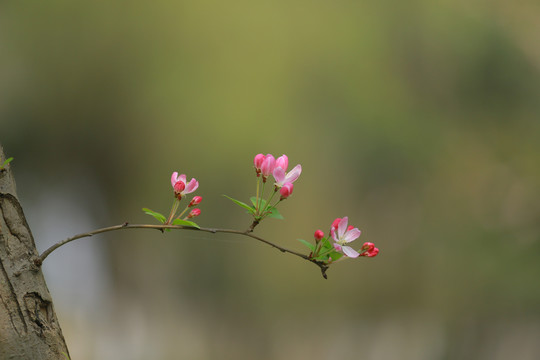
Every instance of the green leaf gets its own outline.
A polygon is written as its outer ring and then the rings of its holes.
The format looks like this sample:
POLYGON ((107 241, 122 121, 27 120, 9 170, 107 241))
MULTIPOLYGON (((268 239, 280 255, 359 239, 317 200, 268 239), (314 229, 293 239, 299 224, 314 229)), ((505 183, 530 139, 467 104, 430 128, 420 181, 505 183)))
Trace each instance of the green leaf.
MULTIPOLYGON (((258 207, 257 206, 257 197, 251 197, 250 199, 252 203, 254 208, 258 207)), ((259 200, 260 204, 259 204, 261 208, 264 208, 266 205, 266 200, 262 199, 259 200)))
POLYGON ((193 222, 179 219, 176 219, 172 221, 172 225, 188 226, 193 227, 200 229, 200 226, 193 222))
POLYGON ((315 245, 305 240, 301 239, 296 239, 299 241, 310 249, 312 252, 315 251, 315 245))
POLYGON ((10 157, 6 159, 5 160, 3 163, 0 167, 0 169, 4 169, 6 165, 10 163, 14 158, 12 157, 10 157))
POLYGON ((166 221, 166 217, 161 214, 147 208, 142 208, 143 211, 147 214, 152 216, 156 219, 162 223, 165 223, 166 221))
POLYGON ((238 205, 244 208, 250 212, 252 214, 256 213, 255 212, 255 209, 246 204, 242 202, 232 198, 226 195, 222 195, 224 196, 232 201, 238 205))
POLYGON ((326 238, 321 239, 322 243, 322 250, 326 250, 325 251, 333 248, 333 246, 330 242, 328 238, 324 237, 326 238))
POLYGON ((335 261, 339 259, 344 256, 342 253, 335 251, 333 252, 329 254, 328 253, 328 257, 331 257, 333 262, 334 261, 335 261))
POLYGON ((269 210, 269 214, 265 216, 272 218, 281 219, 281 220, 284 219, 284 218, 275 207, 269 207, 271 208, 267 209, 267 213, 269 210))
POLYGON ((333 251, 317 257, 314 259, 321 261, 328 261, 331 256, 333 262, 343 257, 343 254, 339 252, 335 251, 333 251))

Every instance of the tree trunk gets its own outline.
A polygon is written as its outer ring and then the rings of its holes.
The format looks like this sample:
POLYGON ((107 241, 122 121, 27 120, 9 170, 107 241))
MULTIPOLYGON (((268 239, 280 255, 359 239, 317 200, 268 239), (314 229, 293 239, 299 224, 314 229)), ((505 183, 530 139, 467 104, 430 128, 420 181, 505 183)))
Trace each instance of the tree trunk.
MULTIPOLYGON (((54 309, 51 296, 45 282, 41 268, 34 263, 38 255, 34 240, 20 204, 16 195, 15 182, 9 165, 4 169, 0 170, 0 326, 0 359, 66 359, 68 352, 54 309)), ((2 147, 0 144, 0 167, 5 159, 2 147)))

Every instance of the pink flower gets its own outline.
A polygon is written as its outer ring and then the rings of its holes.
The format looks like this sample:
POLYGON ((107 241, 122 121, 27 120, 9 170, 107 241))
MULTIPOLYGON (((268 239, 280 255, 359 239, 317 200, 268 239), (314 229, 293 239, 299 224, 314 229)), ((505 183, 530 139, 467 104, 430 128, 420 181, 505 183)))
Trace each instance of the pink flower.
POLYGON ((198 181, 194 178, 191 179, 189 183, 187 183, 185 174, 178 175, 178 172, 173 172, 171 178, 171 183, 178 199, 185 195, 193 192, 197 189, 199 185, 198 181))
POLYGON ((188 218, 191 218, 199 216, 201 214, 201 210, 198 208, 196 208, 192 210, 191 211, 188 216, 188 218))
POLYGON ((192 207, 197 205, 202 201, 202 197, 200 196, 195 196, 191 201, 189 205, 187 206, 192 207))
POLYGON ((348 217, 345 217, 340 220, 336 219, 332 225, 331 234, 335 242, 334 247, 337 251, 341 251, 347 256, 353 258, 357 258, 360 254, 351 247, 344 245, 355 240, 361 235, 361 231, 357 228, 352 228, 348 227, 348 217), (337 227, 334 226, 337 222, 337 227))
POLYGON ((374 257, 379 253, 379 249, 375 247, 375 246, 373 243, 367 242, 362 246, 361 250, 365 250, 359 256, 374 257))
POLYGON ((272 154, 267 154, 261 164, 261 169, 263 177, 268 177, 273 171, 275 167, 275 159, 272 154))
POLYGON ((294 187, 292 183, 286 183, 281 187, 280 192, 281 196, 281 200, 288 198, 292 193, 294 187))
POLYGON ((283 155, 276 159, 275 168, 280 167, 285 171, 287 170, 288 166, 288 157, 285 155, 283 155))
POLYGON ((257 176, 260 176, 262 163, 264 162, 265 158, 266 158, 264 154, 257 154, 254 158, 254 166, 256 170, 257 176))
POLYGON ((324 236, 324 232, 323 231, 319 229, 320 230, 316 230, 314 234, 314 237, 317 242, 321 240, 324 236))
POLYGON ((291 171, 287 173, 285 172, 286 170, 280 167, 276 166, 273 172, 273 175, 276 181, 275 184, 276 186, 281 187, 285 184, 288 183, 293 183, 297 180, 300 175, 302 171, 302 168, 300 164, 297 164, 291 171))

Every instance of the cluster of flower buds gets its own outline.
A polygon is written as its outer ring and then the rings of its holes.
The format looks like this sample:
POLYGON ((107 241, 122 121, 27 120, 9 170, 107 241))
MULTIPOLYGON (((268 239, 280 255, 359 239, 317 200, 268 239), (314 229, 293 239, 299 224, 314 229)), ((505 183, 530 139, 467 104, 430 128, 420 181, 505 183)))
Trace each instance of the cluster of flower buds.
POLYGON ((361 249, 362 251, 359 256, 374 257, 379 253, 379 249, 375 247, 374 243, 366 242, 361 249))
POLYGON ((291 171, 287 172, 288 166, 288 158, 285 154, 276 159, 272 154, 257 154, 254 158, 254 165, 257 177, 262 177, 263 183, 266 183, 269 176, 272 175, 275 180, 275 189, 280 191, 281 200, 288 198, 292 194, 294 187, 293 183, 298 179, 302 171, 302 168, 300 164, 296 165, 291 171))

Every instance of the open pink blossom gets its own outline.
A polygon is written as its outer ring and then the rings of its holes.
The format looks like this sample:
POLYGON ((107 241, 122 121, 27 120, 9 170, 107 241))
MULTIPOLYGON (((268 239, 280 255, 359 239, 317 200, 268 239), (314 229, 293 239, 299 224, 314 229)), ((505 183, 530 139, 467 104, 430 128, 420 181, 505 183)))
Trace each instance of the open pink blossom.
POLYGON ((178 175, 178 172, 173 172, 171 178, 171 183, 176 195, 179 199, 183 196, 190 193, 194 192, 198 188, 199 184, 197 180, 193 177, 187 184, 186 175, 184 174, 178 175), (183 189, 182 187, 183 184, 183 189))
MULTIPOLYGON (((361 231, 357 228, 353 228, 351 229, 348 225, 348 217, 343 217, 337 225, 337 228, 332 227, 331 234, 335 242, 334 247, 337 251, 341 251, 347 256, 351 258, 357 258, 360 254, 351 247, 344 245, 351 242, 358 238, 361 234, 361 231)), ((336 223, 337 219, 333 222, 336 223)))
POLYGON ((275 167, 273 174, 275 181, 276 179, 275 186, 281 187, 287 183, 294 183, 298 178, 302 172, 302 168, 300 164, 298 164, 290 171, 286 174, 286 169, 279 167, 275 167))

